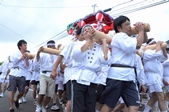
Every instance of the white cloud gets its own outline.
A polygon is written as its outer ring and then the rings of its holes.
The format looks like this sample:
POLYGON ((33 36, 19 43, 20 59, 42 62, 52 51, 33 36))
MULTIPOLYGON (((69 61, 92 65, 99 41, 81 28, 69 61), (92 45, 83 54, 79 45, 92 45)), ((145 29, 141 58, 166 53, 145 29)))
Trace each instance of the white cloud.
MULTIPOLYGON (((131 0, 119 0, 121 1, 113 0, 83 0, 85 1, 77 0, 49 0, 51 1, 43 0, 26 0, 28 1, 22 0, 1 0, 0 3, 0 52, 4 53, 0 56, 0 61, 7 57, 15 48, 17 49, 16 43, 17 43, 19 39, 24 39, 28 42, 28 46, 29 50, 33 49, 37 45, 38 45, 54 36, 62 31, 66 29, 67 25, 79 19, 84 17, 88 14, 93 12, 92 5, 97 4, 96 11, 100 9, 103 10, 131 0), (27 8, 3 6, 2 4, 7 5, 17 6, 34 7, 51 7, 49 8, 27 8), (66 8, 50 8, 52 7, 68 7, 66 8), (4 51, 5 48, 5 53, 4 51)), ((169 35, 167 23, 169 19, 169 3, 165 3, 165 4, 139 11, 128 14, 126 14, 130 19, 132 24, 139 21, 150 23, 151 30, 148 34, 149 37, 153 37, 157 40, 161 40, 164 41, 168 40, 169 35)), ((70 36, 56 42, 59 43, 64 43, 69 42, 71 36, 70 36)), ((133 0, 136 1, 142 1, 140 0, 133 0)))

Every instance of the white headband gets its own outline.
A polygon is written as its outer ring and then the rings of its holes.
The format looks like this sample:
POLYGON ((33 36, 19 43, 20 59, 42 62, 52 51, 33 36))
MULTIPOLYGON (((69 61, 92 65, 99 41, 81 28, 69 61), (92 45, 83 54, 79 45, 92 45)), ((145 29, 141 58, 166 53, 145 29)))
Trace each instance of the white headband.
POLYGON ((55 46, 55 43, 48 43, 47 46, 55 46))
POLYGON ((84 29, 87 27, 91 27, 92 28, 94 27, 90 24, 86 24, 85 27, 84 25, 81 31, 82 35, 84 35, 84 29))
POLYGON ((147 45, 149 45, 157 41, 153 40, 155 39, 151 40, 147 45))

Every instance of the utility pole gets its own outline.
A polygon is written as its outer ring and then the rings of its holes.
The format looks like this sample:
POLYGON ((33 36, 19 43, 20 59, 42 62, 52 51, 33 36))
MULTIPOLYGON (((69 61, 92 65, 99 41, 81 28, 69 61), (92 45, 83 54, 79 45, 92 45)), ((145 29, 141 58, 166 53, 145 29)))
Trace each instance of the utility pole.
POLYGON ((95 13, 95 9, 97 6, 97 4, 93 4, 95 5, 92 5, 93 9, 93 13, 95 13))

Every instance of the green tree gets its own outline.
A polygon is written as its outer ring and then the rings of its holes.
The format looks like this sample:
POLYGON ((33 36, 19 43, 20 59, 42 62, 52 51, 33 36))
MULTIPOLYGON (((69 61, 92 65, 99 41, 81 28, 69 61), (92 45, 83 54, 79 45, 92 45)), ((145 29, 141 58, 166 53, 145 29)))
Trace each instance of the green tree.
POLYGON ((4 62, 0 62, 0 66, 2 63, 4 62))

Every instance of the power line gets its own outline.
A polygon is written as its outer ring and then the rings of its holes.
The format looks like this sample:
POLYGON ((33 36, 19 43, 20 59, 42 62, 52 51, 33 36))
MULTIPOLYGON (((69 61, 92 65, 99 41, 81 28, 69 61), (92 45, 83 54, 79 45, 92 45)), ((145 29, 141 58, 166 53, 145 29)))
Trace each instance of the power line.
POLYGON ((63 36, 66 37, 64 36, 68 36, 67 30, 63 30, 63 31, 57 34, 45 41, 38 45, 33 48, 34 49, 30 51, 34 51, 41 46, 45 45, 47 42, 47 41, 52 40, 58 40, 62 38, 63 38, 63 36), (63 35, 62 37, 55 39, 54 38, 62 34, 63 35), (66 33, 66 34, 65 35, 65 33, 66 33))
MULTIPOLYGON (((148 0, 144 0, 140 2, 137 2, 133 4, 123 7, 119 9, 113 10, 109 13, 112 14, 110 13, 115 12, 121 10, 127 10, 131 7, 139 5, 142 3, 143 3, 148 0)), ((117 6, 110 8, 113 9, 114 9, 118 6, 120 5, 117 5, 117 6)), ((128 3, 130 2, 125 2, 128 3)), ((123 5, 125 4, 120 4, 123 5)))
POLYGON ((52 6, 48 6, 40 7, 42 6, 39 7, 35 6, 37 7, 29 6, 20 6, 12 5, 8 5, 0 3, 2 6, 9 7, 22 8, 45 8, 49 9, 50 8, 89 8, 91 6, 70 6, 60 7, 56 6, 50 7, 52 6))
MULTIPOLYGON (((4 27, 12 32, 25 39, 25 37, 24 37, 13 30, 4 25, 0 23, 0 25, 4 27)), ((27 40, 36 45, 35 43, 30 40, 26 38, 26 40, 27 40)))
MULTIPOLYGON (((16 12, 14 13, 20 14, 20 16, 26 17, 27 20, 29 18, 35 21, 37 22, 35 23, 39 23, 48 27, 53 31, 56 31, 56 28, 55 27, 48 24, 47 21, 49 21, 43 18, 42 19, 35 17, 34 17, 31 15, 20 10, 13 7, 11 7, 15 10, 10 10, 9 8, 5 7, 6 8, 11 11, 16 12)), ((10 4, 8 3, 6 3, 8 2, 2 1, 5 2, 6 4, 10 4)), ((2 5, 1 4, 1 6, 2 6, 2 5)))
POLYGON ((116 17, 120 15, 122 15, 134 12, 145 9, 159 5, 169 2, 168 0, 164 0, 150 4, 148 4, 148 5, 136 8, 125 11, 121 12, 111 15, 111 16, 116 17))

